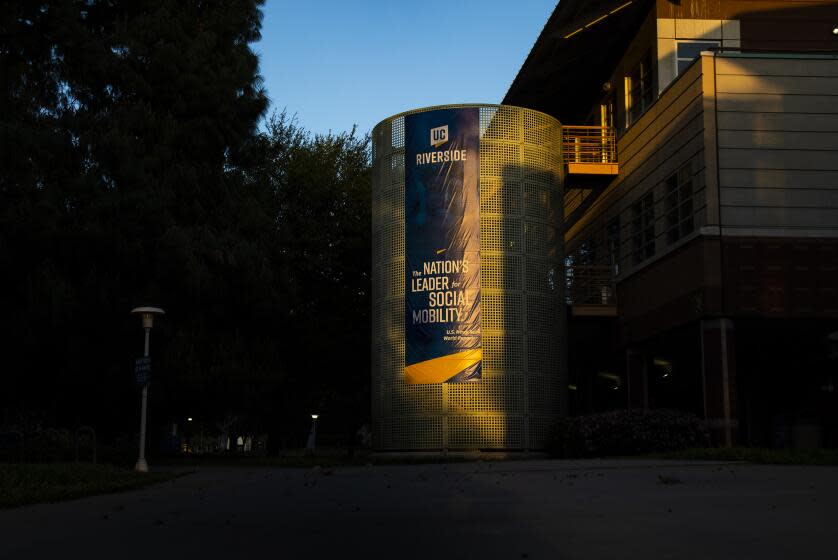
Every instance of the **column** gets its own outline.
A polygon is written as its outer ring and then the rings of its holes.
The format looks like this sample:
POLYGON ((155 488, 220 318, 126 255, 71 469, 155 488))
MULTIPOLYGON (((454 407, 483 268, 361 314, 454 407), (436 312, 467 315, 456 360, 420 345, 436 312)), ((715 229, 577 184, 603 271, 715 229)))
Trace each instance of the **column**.
POLYGON ((738 423, 736 408, 736 375, 735 342, 733 323, 729 318, 701 320, 702 380, 705 418, 710 426, 712 440, 715 444, 727 447, 734 445, 737 439, 738 423))
POLYGON ((627 407, 630 409, 639 409, 644 411, 649 409, 648 386, 648 361, 644 353, 638 349, 634 348, 628 348, 626 356, 626 364, 627 392, 628 398, 627 407))

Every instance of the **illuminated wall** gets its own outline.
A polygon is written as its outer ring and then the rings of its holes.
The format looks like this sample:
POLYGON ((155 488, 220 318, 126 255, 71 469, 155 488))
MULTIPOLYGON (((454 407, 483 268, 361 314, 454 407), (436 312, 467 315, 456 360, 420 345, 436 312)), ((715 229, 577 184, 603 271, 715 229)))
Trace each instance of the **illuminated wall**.
POLYGON ((479 382, 409 385, 404 380, 405 343, 404 116, 442 107, 425 108, 385 119, 373 129, 372 366, 372 412, 375 448, 387 450, 543 449, 549 425, 566 409, 565 345, 563 280, 561 124, 546 114, 516 107, 480 105, 480 167, 481 293, 483 346, 483 377, 479 382))

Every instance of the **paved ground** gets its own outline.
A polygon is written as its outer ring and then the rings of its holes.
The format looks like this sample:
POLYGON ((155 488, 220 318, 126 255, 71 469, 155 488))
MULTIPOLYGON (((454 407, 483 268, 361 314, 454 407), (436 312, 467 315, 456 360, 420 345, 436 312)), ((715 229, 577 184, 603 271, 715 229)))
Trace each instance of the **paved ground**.
POLYGON ((260 468, 205 469, 177 480, 135 492, 0 511, 0 558, 180 558, 338 558, 421 558, 425 560, 450 558, 559 559, 634 558, 838 558, 838 468, 636 461, 513 461, 411 466, 355 467, 316 470, 260 468))

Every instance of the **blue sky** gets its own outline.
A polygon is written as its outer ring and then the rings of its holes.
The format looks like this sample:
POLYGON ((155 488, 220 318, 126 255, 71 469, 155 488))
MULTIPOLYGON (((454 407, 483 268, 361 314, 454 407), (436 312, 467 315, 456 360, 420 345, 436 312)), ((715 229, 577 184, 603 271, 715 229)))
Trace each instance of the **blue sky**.
POLYGON ((367 132, 379 121, 392 114, 416 107, 457 102, 500 102, 554 7, 557 0, 447 0, 266 0, 261 41, 253 46, 261 60, 261 71, 271 102, 269 112, 285 109, 297 115, 300 124, 312 132, 343 131, 357 124, 361 133, 367 132))

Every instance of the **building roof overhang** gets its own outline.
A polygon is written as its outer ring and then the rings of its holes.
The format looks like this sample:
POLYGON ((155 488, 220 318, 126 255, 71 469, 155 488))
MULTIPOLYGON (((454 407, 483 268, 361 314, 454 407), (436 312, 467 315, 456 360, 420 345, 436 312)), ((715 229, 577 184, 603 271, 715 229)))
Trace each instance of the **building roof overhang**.
POLYGON ((654 0, 561 0, 551 15, 504 98, 503 103, 539 110, 555 117, 564 123, 581 123, 587 118, 591 109, 603 95, 603 86, 612 74, 617 64, 654 4, 654 0))

